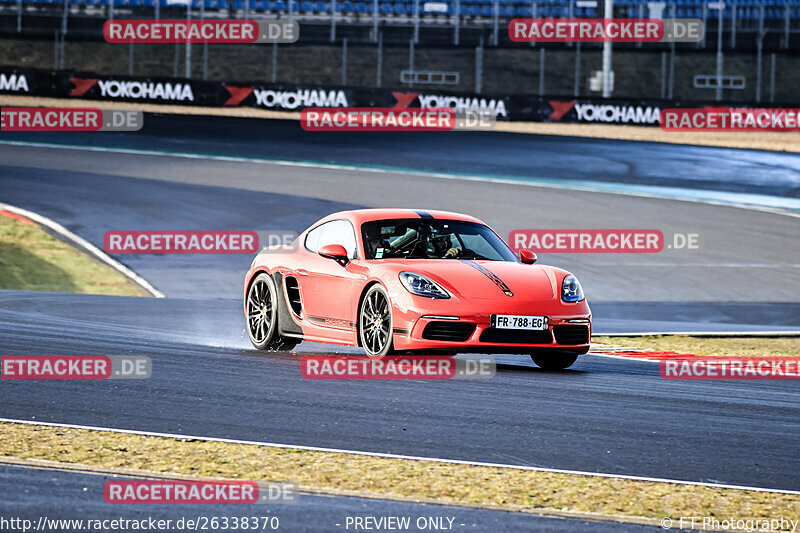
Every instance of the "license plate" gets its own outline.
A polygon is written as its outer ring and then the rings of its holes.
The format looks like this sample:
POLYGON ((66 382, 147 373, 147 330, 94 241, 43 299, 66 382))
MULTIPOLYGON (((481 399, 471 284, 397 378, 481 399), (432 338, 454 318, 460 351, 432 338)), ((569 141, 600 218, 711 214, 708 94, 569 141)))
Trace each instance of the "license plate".
POLYGON ((548 329, 548 317, 544 316, 512 315, 491 315, 491 325, 496 328, 503 329, 541 330, 548 329))

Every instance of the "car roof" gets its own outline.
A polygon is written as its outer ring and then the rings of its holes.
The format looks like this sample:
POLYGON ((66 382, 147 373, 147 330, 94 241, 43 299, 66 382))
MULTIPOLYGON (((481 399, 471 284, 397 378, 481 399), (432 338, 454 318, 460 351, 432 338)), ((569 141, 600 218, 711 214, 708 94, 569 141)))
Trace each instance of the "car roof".
POLYGON ((417 218, 422 219, 429 218, 473 222, 486 225, 481 221, 474 217, 458 213, 438 210, 412 209, 388 208, 374 208, 370 209, 363 209, 344 211, 333 213, 325 217, 321 222, 336 219, 346 218, 357 225, 367 222, 378 220, 393 219, 413 219, 417 218))

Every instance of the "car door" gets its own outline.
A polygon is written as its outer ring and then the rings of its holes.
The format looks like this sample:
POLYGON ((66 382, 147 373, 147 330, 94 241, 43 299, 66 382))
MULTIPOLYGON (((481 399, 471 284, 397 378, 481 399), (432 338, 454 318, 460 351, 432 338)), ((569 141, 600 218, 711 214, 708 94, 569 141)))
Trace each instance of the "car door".
POLYGON ((340 244, 346 249, 351 260, 356 259, 357 248, 354 228, 348 220, 335 220, 326 223, 309 233, 305 245, 309 253, 307 259, 305 272, 298 272, 308 318, 314 325, 341 330, 354 331, 354 298, 353 293, 355 276, 352 262, 345 267, 333 259, 324 258, 317 253, 321 247, 331 244, 340 244))

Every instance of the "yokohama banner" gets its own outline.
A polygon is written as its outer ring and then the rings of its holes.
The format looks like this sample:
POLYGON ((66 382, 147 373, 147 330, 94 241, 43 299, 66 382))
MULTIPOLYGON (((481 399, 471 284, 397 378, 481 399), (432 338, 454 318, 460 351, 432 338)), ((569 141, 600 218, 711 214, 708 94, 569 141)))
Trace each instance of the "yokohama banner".
MULTIPOLYGON (((387 89, 300 85, 271 85, 255 82, 214 82, 176 78, 144 78, 102 75, 84 72, 52 71, 0 66, 0 94, 4 94, 144 103, 214 107, 250 107, 270 110, 299 112, 306 108, 452 108, 458 113, 481 111, 498 120, 546 122, 618 124, 658 126, 661 109, 690 108, 712 108, 720 105, 693 102, 544 97, 532 95, 483 95, 422 89, 387 89)), ((741 104, 741 108, 755 107, 741 104)), ((788 107, 771 105, 772 108, 788 107)))

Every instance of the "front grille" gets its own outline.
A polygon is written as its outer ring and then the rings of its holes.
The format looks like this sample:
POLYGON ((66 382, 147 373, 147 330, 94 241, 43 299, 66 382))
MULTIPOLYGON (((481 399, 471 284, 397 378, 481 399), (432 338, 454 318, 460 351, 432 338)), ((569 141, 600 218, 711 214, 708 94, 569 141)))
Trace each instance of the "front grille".
POLYGON ((553 327, 555 339, 558 344, 569 345, 589 344, 589 327, 582 325, 557 325, 553 327))
POLYGON ((476 327, 476 324, 456 321, 434 321, 427 324, 422 333, 422 338, 429 340, 448 341, 463 342, 469 339, 476 327))
POLYGON ((492 328, 488 328, 480 335, 480 341, 490 343, 508 343, 531 344, 549 344, 553 342, 553 338, 549 330, 519 330, 492 328))

